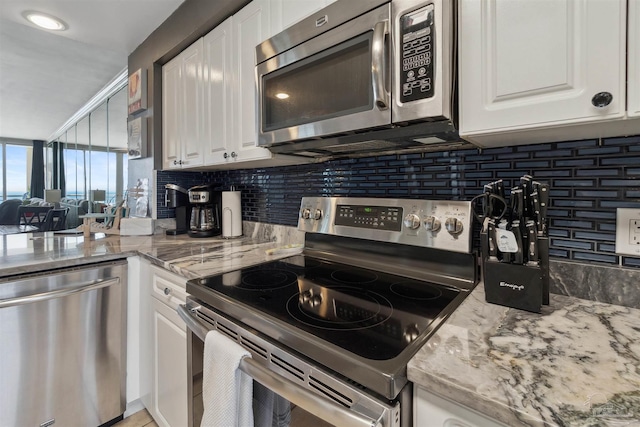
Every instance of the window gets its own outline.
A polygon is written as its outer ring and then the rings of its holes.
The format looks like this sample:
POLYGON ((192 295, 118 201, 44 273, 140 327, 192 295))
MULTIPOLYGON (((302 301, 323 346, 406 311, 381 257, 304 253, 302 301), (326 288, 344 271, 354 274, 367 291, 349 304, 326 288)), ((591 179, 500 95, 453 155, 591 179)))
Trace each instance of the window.
POLYGON ((2 140, 0 143, 0 154, 2 158, 0 160, 0 202, 9 199, 22 199, 26 193, 30 192, 31 169, 32 147, 21 141, 2 140))

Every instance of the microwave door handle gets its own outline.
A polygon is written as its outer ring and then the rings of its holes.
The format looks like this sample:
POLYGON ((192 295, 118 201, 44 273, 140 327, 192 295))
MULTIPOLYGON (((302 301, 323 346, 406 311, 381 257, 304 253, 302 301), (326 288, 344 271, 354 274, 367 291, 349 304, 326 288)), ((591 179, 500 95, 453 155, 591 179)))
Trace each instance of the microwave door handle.
POLYGON ((372 46, 372 65, 371 69, 373 90, 374 104, 381 110, 385 110, 389 108, 389 95, 385 86, 385 80, 387 59, 387 55, 385 43, 385 37, 387 33, 387 25, 388 21, 382 21, 375 24, 373 31, 372 46))

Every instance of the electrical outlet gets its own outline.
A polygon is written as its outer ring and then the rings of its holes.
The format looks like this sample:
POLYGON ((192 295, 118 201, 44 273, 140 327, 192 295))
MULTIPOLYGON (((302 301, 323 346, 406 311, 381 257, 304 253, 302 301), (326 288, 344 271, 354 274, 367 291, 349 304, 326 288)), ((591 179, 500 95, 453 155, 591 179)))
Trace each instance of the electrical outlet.
POLYGON ((617 254, 635 256, 640 257, 640 209, 618 208, 616 218, 616 248, 615 250, 617 254))

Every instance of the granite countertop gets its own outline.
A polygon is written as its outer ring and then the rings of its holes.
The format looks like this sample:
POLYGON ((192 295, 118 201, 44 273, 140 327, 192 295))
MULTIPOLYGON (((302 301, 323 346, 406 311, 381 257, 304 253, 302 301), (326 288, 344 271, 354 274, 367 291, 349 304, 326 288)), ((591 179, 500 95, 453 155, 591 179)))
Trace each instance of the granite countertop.
POLYGON ((91 241, 85 241, 82 234, 30 233, 13 234, 0 236, 0 278, 4 277, 70 267, 140 255, 155 264, 190 279, 233 270, 288 255, 267 255, 266 250, 303 242, 303 233, 294 228, 252 223, 243 223, 245 235, 237 239, 207 238, 192 238, 186 235, 167 236, 160 227, 153 236, 117 236, 98 233, 92 235, 91 241))
POLYGON ((552 294, 549 306, 544 306, 542 315, 490 304, 485 301, 484 286, 480 284, 410 362, 408 369, 408 379, 428 390, 483 413, 509 426, 598 426, 640 427, 640 310, 552 294))

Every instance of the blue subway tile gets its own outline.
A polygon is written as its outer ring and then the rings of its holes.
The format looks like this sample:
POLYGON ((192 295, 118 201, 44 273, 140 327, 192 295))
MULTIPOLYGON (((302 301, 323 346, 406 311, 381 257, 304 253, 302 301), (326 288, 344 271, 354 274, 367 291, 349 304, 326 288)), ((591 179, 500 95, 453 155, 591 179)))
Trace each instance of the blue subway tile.
POLYGON ((551 245, 556 248, 562 248, 579 249, 583 250, 592 251, 594 244, 590 242, 581 241, 575 240, 551 239, 551 240, 551 245))
POLYGON ((599 202, 599 206, 603 208, 627 208, 640 209, 640 201, 619 201, 621 200, 613 201, 607 201, 603 200, 599 202))
POLYGON ((535 168, 535 169, 539 168, 546 169, 550 167, 550 161, 544 160, 546 161, 539 160, 537 161, 519 161, 515 163, 515 167, 520 169, 535 168))
POLYGON ((570 180, 558 179, 553 181, 552 185, 555 187, 594 187, 596 181, 587 179, 576 179, 570 180))
POLYGON ((551 221, 551 226, 556 227, 570 228, 587 229, 594 229, 594 223, 590 221, 570 220, 563 220, 555 219, 551 221))
POLYGON ((572 156, 573 154, 572 150, 566 149, 555 149, 557 150, 535 152, 534 157, 538 158, 543 157, 554 157, 559 158, 572 156))
POLYGON ((607 233, 588 232, 584 231, 575 231, 573 237, 577 239, 594 240, 598 241, 602 241, 615 242, 615 234, 607 233))
POLYGON ((587 198, 615 198, 619 197, 619 192, 614 190, 607 191, 603 190, 576 190, 575 193, 576 197, 587 198))
POLYGON ((618 146, 605 146, 601 147, 585 149, 579 149, 576 153, 580 156, 589 156, 594 155, 599 156, 609 154, 616 154, 621 152, 622 148, 618 146))
POLYGON ((584 140, 564 142, 557 143, 557 147, 560 149, 565 149, 585 147, 590 147, 597 146, 597 140, 584 140))
POLYGON ((595 253, 581 252, 572 252, 572 258, 576 260, 580 260, 597 262, 611 264, 618 264, 618 257, 613 255, 608 255, 595 253))
POLYGON ((623 170, 619 169, 579 169, 575 171, 576 175, 577 176, 581 177, 585 176, 589 177, 602 176, 621 176, 623 170))
POLYGON ((560 160, 554 161, 554 167, 574 167, 576 166, 581 167, 587 167, 595 165, 595 160, 592 158, 581 158, 583 159, 560 160))
POLYGON ((616 215, 615 211, 587 211, 579 210, 575 212, 575 218, 582 218, 603 219, 615 219, 616 215))
POLYGON ((640 165, 640 157, 636 156, 623 156, 625 157, 600 158, 600 165, 607 166, 611 166, 634 165, 640 165))

